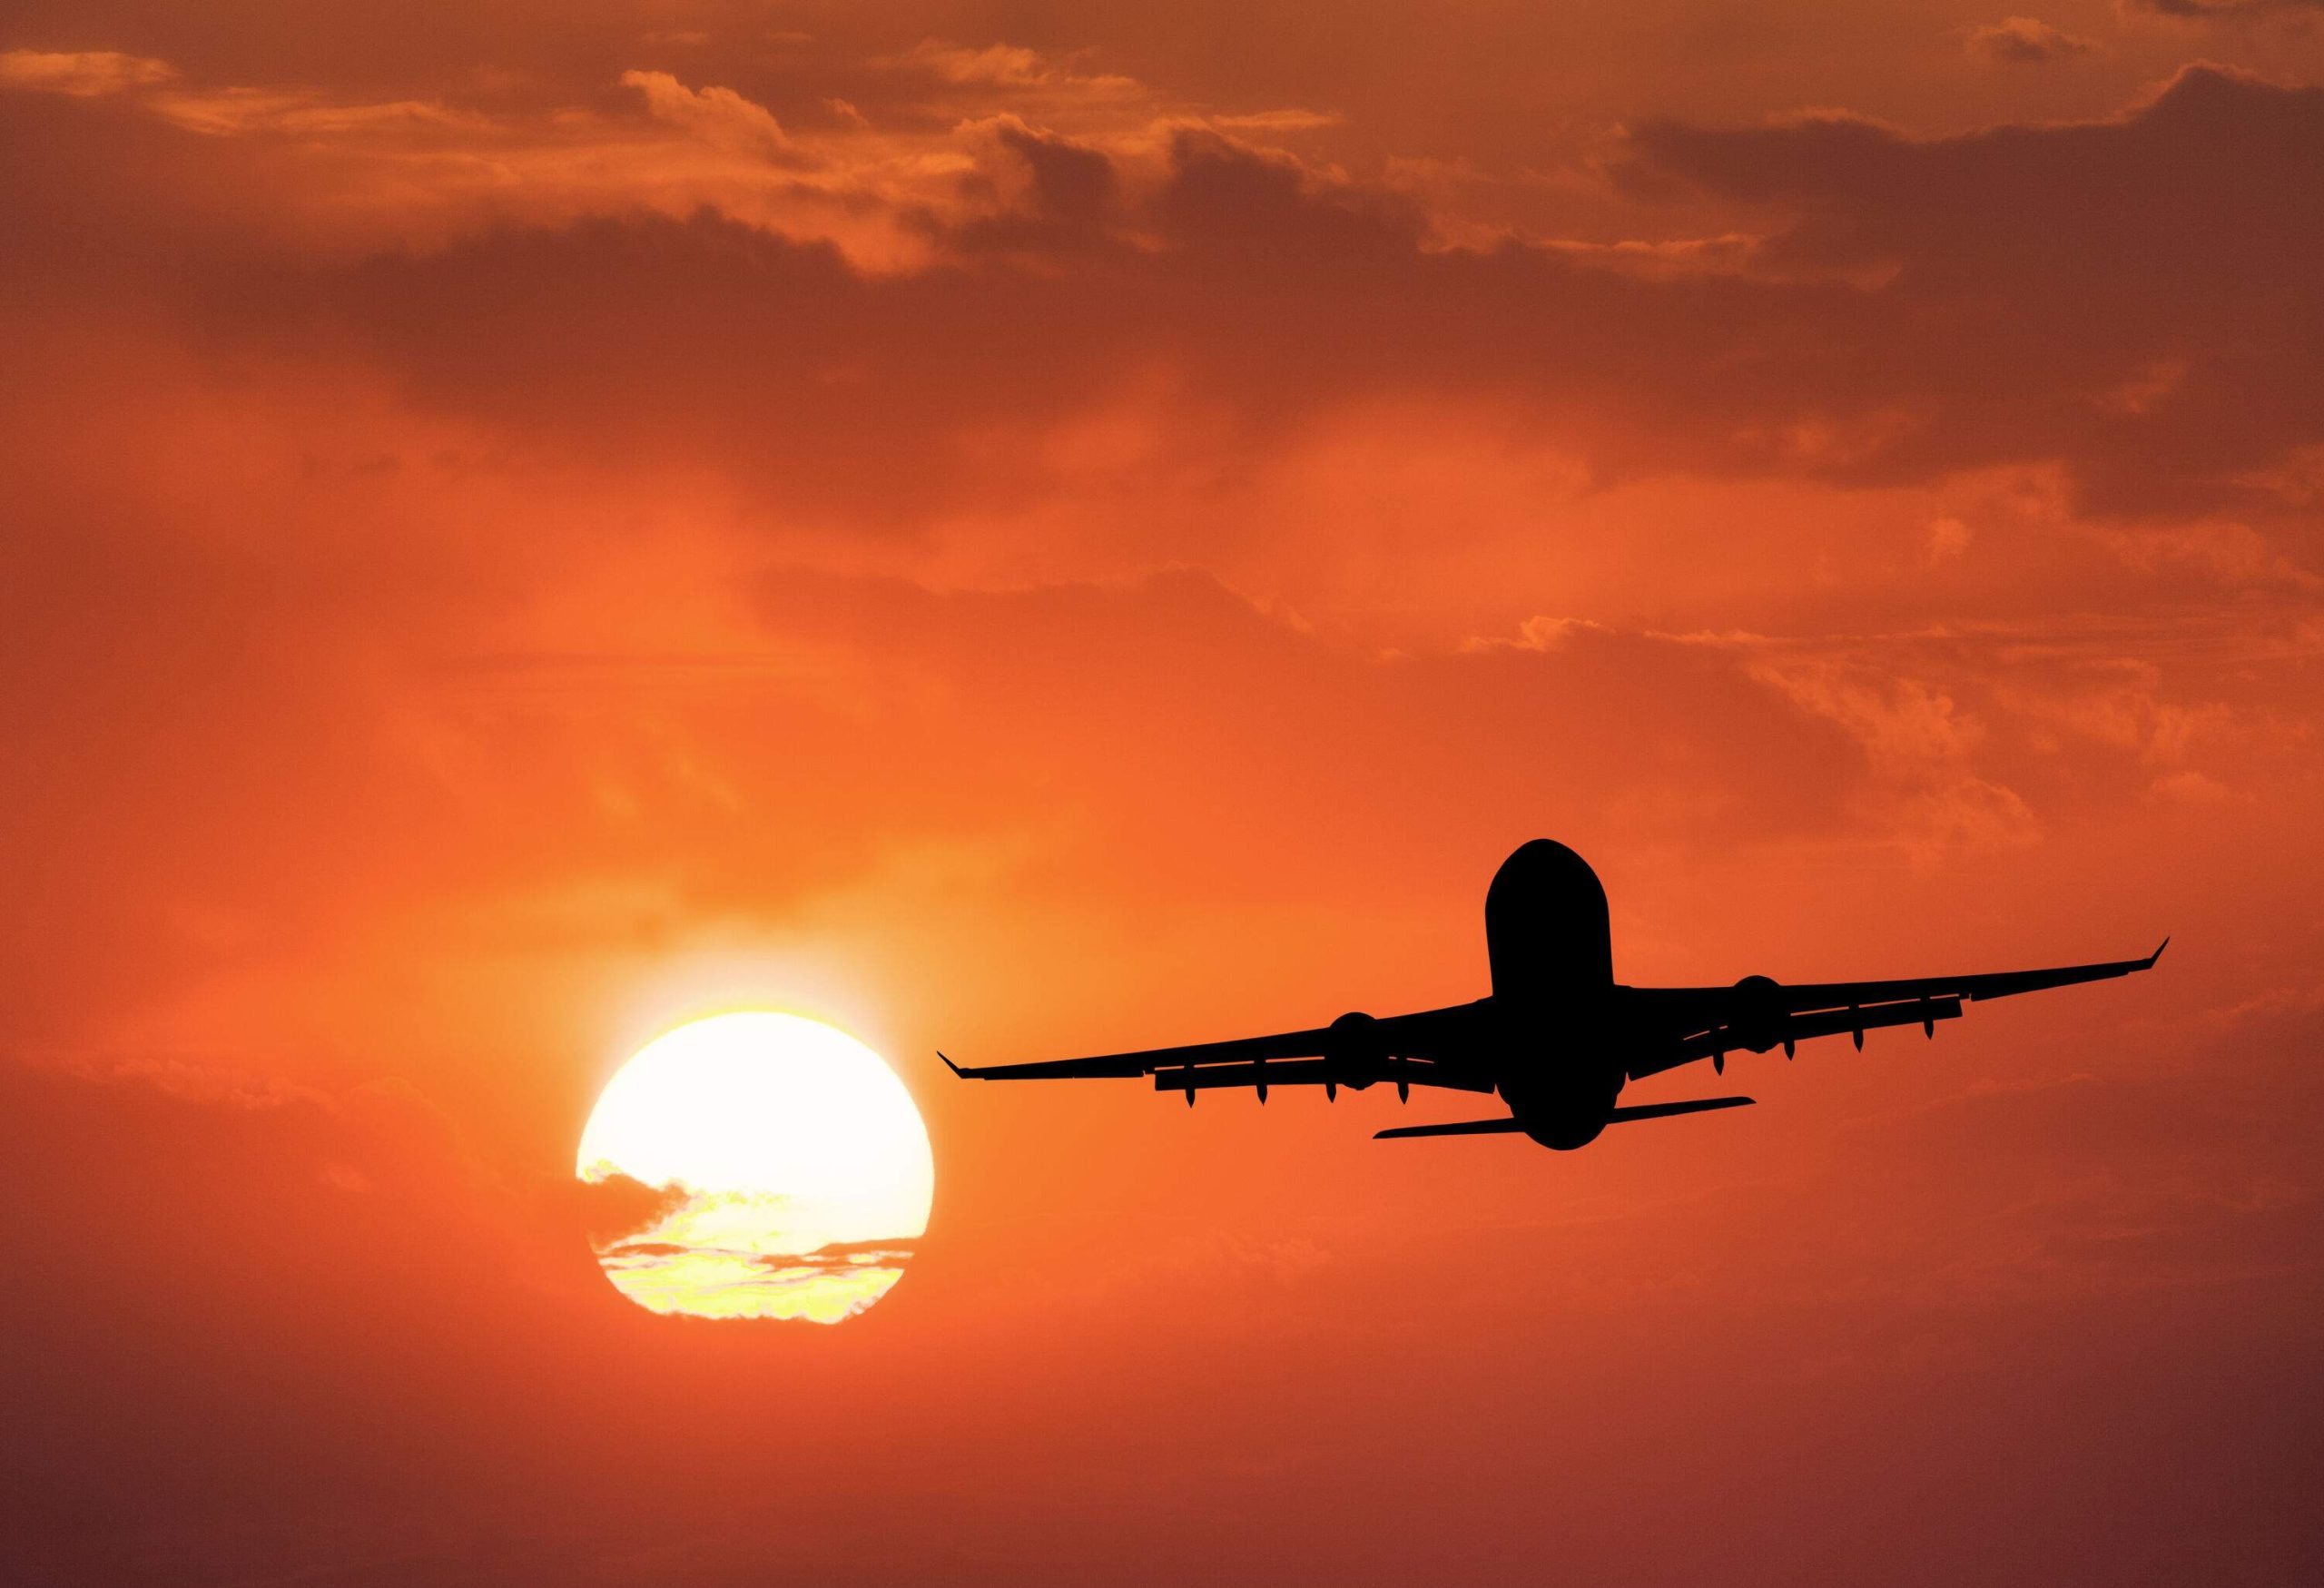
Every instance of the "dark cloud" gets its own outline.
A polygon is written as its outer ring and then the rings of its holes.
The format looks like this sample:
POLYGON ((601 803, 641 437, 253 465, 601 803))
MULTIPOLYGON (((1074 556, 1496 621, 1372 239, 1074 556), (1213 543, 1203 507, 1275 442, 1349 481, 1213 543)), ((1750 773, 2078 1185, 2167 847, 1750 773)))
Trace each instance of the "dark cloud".
POLYGON ((568 1196, 580 1228, 600 1252, 618 1241, 632 1251, 674 1250, 684 1249, 654 1248, 623 1238, 645 1229, 688 1200, 689 1194, 684 1187, 655 1188, 616 1171, 597 1179, 574 1181, 568 1196))
POLYGON ((2094 40, 2067 32, 2040 19, 2014 15, 1995 24, 1983 25, 1970 30, 1964 42, 1970 53, 1994 63, 2017 64, 2041 64, 2093 54, 2098 47, 2094 40))
POLYGON ((2273 13, 2295 13, 2316 8, 2319 0, 2130 0, 2136 7, 2175 18, 2199 20, 2248 18, 2273 13))
MULTIPOLYGON (((1881 485, 2005 464, 2063 461, 2097 510, 2150 515, 2274 506, 2258 481, 2324 436, 2324 289, 2313 242, 2324 178, 2324 94, 2197 66, 2120 118, 1921 139, 1846 117, 1741 128, 1646 123, 1618 169, 1630 192, 1730 208, 1762 234, 1742 262, 1648 276, 1591 253, 1525 245, 1443 250, 1411 201, 1206 132, 1178 133, 1157 182, 1131 181, 1117 155, 1016 123, 998 122, 960 213, 912 222, 938 256, 927 269, 866 276, 830 244, 795 242, 706 209, 687 222, 616 214, 550 228, 507 223, 438 249, 329 263, 232 255, 194 234, 170 275, 136 290, 175 299, 208 336, 282 350, 322 349, 386 371, 426 405, 567 447, 719 468, 796 514, 903 526, 1039 492, 1042 435, 1157 380, 1235 417, 1226 430, 1168 416, 1153 463, 1230 468, 1307 416, 1383 394, 1512 403, 1609 478, 1678 469, 1881 485)), ((75 261, 119 272, 157 254, 153 207, 105 201, 63 210, 43 195, 49 217, 24 262, 57 291, 83 290, 75 261)), ((123 135, 77 102, 46 102, 58 138, 29 141, 54 168, 16 179, 38 196, 90 178, 84 138, 123 135)))
POLYGON ((1107 240, 1122 221, 1119 180, 1113 163, 1106 154, 1030 127, 1011 116, 994 124, 991 136, 1019 167, 1028 185, 1017 202, 1009 202, 992 174, 982 171, 963 183, 968 194, 995 205, 993 213, 977 215, 949 227, 931 217, 925 225, 937 242, 962 253, 1016 252, 1035 260, 1107 240))
POLYGON ((301 301, 432 404, 654 454, 717 460, 806 509, 910 519, 1010 490, 1002 439, 1065 421, 1157 368, 1239 411, 1246 447, 1297 416, 1378 391, 1486 395, 1521 403, 1610 475, 1673 467, 1893 483, 1999 463, 2063 459, 2102 510, 2187 511, 2250 500, 2250 477, 2324 438, 2324 289, 2311 241, 2324 175, 2324 94, 2196 68, 2122 120, 1921 140, 1840 119, 1736 131, 1654 123, 1636 133, 1630 173, 1776 216, 1748 273, 1647 281, 1535 248, 1431 252, 1408 206, 1208 134, 1179 138, 1164 182, 1129 210, 1099 154, 1008 128, 1000 144, 1033 173, 1020 206, 939 238, 960 261, 902 277, 863 279, 829 248, 789 242, 704 213, 690 222, 605 219, 556 231, 506 231, 423 257, 379 259, 265 298, 270 323, 301 301))
POLYGON ((2318 255, 2309 246, 2324 182, 2324 89, 2287 88, 2200 66, 2182 73, 2148 104, 2112 123, 2015 128, 1924 143, 1866 123, 1833 119, 1740 132, 1659 123, 1639 133, 1639 155, 1651 171, 1790 215, 1762 252, 1768 269, 1864 273, 1882 282, 1861 292, 1885 322, 1858 340, 1832 338, 1845 321, 1804 322, 1803 381, 1831 398, 1856 393, 1839 411, 1891 410, 1899 432, 1871 446, 1857 468, 1891 475, 2008 457, 2056 456, 2074 466, 2098 508, 2158 513, 2236 500, 2234 480, 2324 431, 2324 388, 2311 375, 2324 343, 2318 255))

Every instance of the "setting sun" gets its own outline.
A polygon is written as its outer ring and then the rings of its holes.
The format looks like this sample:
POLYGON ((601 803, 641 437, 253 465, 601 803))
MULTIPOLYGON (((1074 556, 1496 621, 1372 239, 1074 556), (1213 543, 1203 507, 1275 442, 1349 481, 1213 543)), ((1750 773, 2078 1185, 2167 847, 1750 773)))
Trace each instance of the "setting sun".
POLYGON ((603 1090, 579 1143, 576 1173, 589 1186, 635 1190, 641 1222, 596 1246, 607 1277, 625 1296, 653 1311, 714 1317, 802 1318, 832 1324, 867 1309, 893 1286, 928 1222, 934 1171, 926 1129, 908 1091, 879 1055, 838 1030, 796 1015, 752 1012, 722 1015, 684 1025, 647 1045, 620 1069, 603 1090))

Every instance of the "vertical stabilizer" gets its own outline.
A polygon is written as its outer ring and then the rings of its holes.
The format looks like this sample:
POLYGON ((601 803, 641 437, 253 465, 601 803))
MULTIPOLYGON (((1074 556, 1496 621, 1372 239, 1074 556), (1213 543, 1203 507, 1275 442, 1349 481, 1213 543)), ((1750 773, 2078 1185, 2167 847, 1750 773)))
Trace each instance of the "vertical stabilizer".
POLYGON ((1538 839, 1521 845, 1502 863, 1488 892, 1485 920, 1494 999, 1511 1005, 1601 993, 1612 984, 1609 911, 1606 893, 1594 872, 1577 853, 1553 841, 1538 839))

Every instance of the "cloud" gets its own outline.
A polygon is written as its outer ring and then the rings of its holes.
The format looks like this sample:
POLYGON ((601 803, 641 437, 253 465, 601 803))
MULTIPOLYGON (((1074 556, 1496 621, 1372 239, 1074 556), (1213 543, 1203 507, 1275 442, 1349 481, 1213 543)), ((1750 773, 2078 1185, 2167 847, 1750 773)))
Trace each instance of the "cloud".
POLYGON ((14 49, 0 53, 0 89, 52 93, 78 97, 95 97, 114 94, 170 82, 177 74, 167 62, 110 51, 55 52, 14 49))
MULTIPOLYGON (((987 213, 924 231, 938 256, 1008 248, 1016 267, 940 267, 887 285, 823 276, 814 338, 769 342, 767 374, 687 433, 699 445, 819 388, 809 427, 835 419, 852 401, 918 390, 897 411, 931 429, 912 485, 940 490, 963 461, 943 437, 950 426, 1039 422, 1118 389, 1125 370, 1160 367, 1272 424, 1374 394, 1497 395, 1525 404, 1610 475, 1653 468, 1812 476, 1862 484, 1925 480, 1979 467, 2059 459, 2098 508, 2162 513, 2245 498, 2238 485, 2324 436, 2308 353, 2324 353, 2315 260, 2287 206, 2324 173, 2320 95, 2208 71, 2191 73, 2123 119, 1923 142, 1844 120, 1736 131, 1649 124, 1632 143, 1632 168, 1790 216, 1733 267, 1649 274, 1547 246, 1436 251, 1411 202, 1206 133, 1176 134, 1159 181, 1135 180, 1106 152, 1022 128, 998 133, 987 213), (842 367, 880 376, 860 390, 830 383, 842 367), (1016 351, 1037 344, 1055 354, 1033 365, 1016 351)), ((659 339, 642 357, 698 342, 692 364, 714 385, 719 347, 750 346, 774 328, 757 295, 718 285, 717 220, 655 234, 626 222, 464 247, 428 261, 379 266, 345 303, 358 316, 399 277, 432 276, 431 313, 457 315, 465 287, 515 267, 609 284, 653 265, 659 339)), ((541 356, 518 322, 492 330, 507 374, 465 389, 540 391, 527 372, 541 356)), ((469 347, 408 323, 383 348, 421 362, 469 347)), ((553 384, 568 410, 620 400, 636 389, 578 379, 553 384)), ((808 259, 772 239, 743 244, 787 274, 808 259)))
POLYGON ((598 1251, 648 1228, 688 1201, 691 1194, 683 1185, 657 1189, 600 1165, 592 1167, 592 1178, 575 1179, 567 1198, 580 1228, 598 1251))
POLYGON ((798 148, 769 111, 730 89, 714 86, 691 90, 667 72, 633 70, 623 73, 621 83, 640 92, 655 117, 685 129, 707 142, 743 152, 793 162, 800 158, 798 148))
POLYGON ((153 112, 178 127, 210 136, 324 138, 389 151, 406 140, 440 146, 445 141, 476 137, 494 131, 487 119, 434 102, 411 100, 348 103, 314 92, 231 88, 172 92, 153 98, 153 112))
POLYGON ((1284 133, 1311 131, 1341 124, 1346 119, 1334 113, 1293 107, 1210 117, 1209 124, 1229 131, 1249 133, 1284 133))
POLYGON ((2273 13, 2294 13, 2317 7, 2320 0, 2129 0, 2133 6, 2181 20, 2209 20, 2250 17, 2273 13))
MULTIPOLYGON (((205 163, 243 209, 397 239, 367 262, 292 257, 267 266, 310 278, 289 301, 371 337, 382 313, 404 316, 376 356, 474 418, 524 425, 542 405, 763 480, 891 520, 936 510, 1002 458, 970 434, 1035 431, 1143 384, 1171 384, 1245 410, 1250 445, 1340 405, 1406 399, 1505 404, 1609 480, 1668 470, 1891 487, 2005 466, 2059 465, 2086 508, 2134 518, 2267 506, 2270 481, 2324 440, 2324 399, 2306 373, 2324 353, 2324 297, 2297 199, 2324 180, 2324 93, 2194 66, 2114 118, 1919 138, 1844 114, 1753 127, 1643 122, 1617 149, 1617 187, 1645 212, 1679 202, 1723 223, 1703 237, 1594 243, 1510 236, 1447 247, 1437 195, 1391 188, 1200 125, 1132 118, 1095 137, 1001 113, 901 138, 842 124, 806 152, 758 100, 644 71, 626 76, 652 119, 490 114, 429 101, 318 99, 304 92, 170 90, 154 109, 238 147, 205 163), (652 363, 685 346, 694 387, 642 405, 610 358, 559 372, 551 398, 532 373, 577 358, 544 315, 468 328, 521 267, 541 290, 645 291, 660 340, 621 355, 652 363), (833 436, 853 403, 899 415, 918 461, 911 471, 864 467, 846 442, 772 451, 753 439, 777 422, 833 436), (735 273, 722 228, 763 233, 734 242, 809 296, 777 306, 735 273), (504 362, 448 389, 434 377, 484 344, 504 362), (799 339, 780 329, 811 306, 816 330, 799 339), (810 263, 819 242, 843 251, 831 270, 810 263)), ((934 54, 963 83, 1058 77, 1045 56, 934 54)), ((64 229, 101 227, 102 198, 64 229)))
POLYGON ((1014 90, 1049 90, 1068 93, 1078 98, 1128 98, 1146 92, 1134 79, 1117 74, 1085 74, 1027 47, 1000 44, 974 48, 935 40, 926 40, 888 64, 897 67, 927 72, 946 84, 1014 90))
POLYGON ((991 212, 931 227, 932 235, 946 251, 969 255, 1008 252, 1038 266, 1118 241, 1118 230, 1131 218, 1121 203, 1122 180, 1114 162, 1099 151, 1030 127, 1012 115, 988 123, 996 156, 982 162, 970 185, 991 195, 991 212))
POLYGON ((1637 153, 1647 170, 1727 198, 1787 208, 1794 217, 1762 246, 1758 263, 1771 271, 1853 273, 1882 282, 1870 295, 1889 329, 1877 334, 1894 380, 1864 369, 1858 412, 1885 399, 1902 424, 1860 459, 1876 470, 2048 453, 2074 466, 2094 504, 2118 510, 2171 510, 2232 497, 2223 479, 2296 448, 2324 420, 2324 395, 2299 371, 2324 345, 2324 320, 2299 307, 2318 300, 2315 255, 2293 244, 2300 227, 2283 198, 2324 178, 2324 89, 2282 87, 2217 68, 2191 67, 2119 119, 2076 125, 2007 128, 1925 142, 1843 117, 1743 132, 1659 124, 1640 130, 1637 153), (2045 379, 2027 403, 1998 393, 1997 372, 2037 350, 2045 379), (2126 405, 2114 396, 2168 360, 2185 367, 2176 384, 2126 405))
POLYGON ((2013 15, 1998 23, 1979 25, 1966 33, 1965 44, 1970 53, 1992 63, 2013 64, 2041 64, 2093 54, 2099 48, 2094 40, 2067 32, 2040 19, 2013 15))
MULTIPOLYGON (((1196 128, 1174 132, 1158 163, 1007 118, 967 127, 950 143, 949 164, 897 184, 844 160, 810 191, 769 163, 798 168, 803 159, 763 106, 655 74, 632 74, 659 119, 749 163, 734 168, 636 165, 641 189, 673 205, 693 198, 775 237, 743 246, 782 258, 786 228, 820 228, 812 205, 861 237, 885 213, 921 257, 909 280, 860 285, 830 274, 813 371, 803 342, 768 348, 777 363, 704 422, 673 429, 712 449, 751 429, 747 409, 785 409, 802 380, 827 382, 816 413, 837 415, 828 373, 844 366, 924 390, 906 409, 929 427, 1046 419, 1068 391, 1088 402, 1136 368, 1164 368, 1276 419, 1391 391, 1491 394, 1528 404, 1604 472, 1660 467, 1876 483, 1934 479, 1962 469, 2057 459, 2100 509, 2164 514, 2247 499, 2253 480, 2324 437, 2309 355, 2324 353, 2314 251, 2300 247, 2294 197, 2324 178, 2324 94, 2194 68, 2118 119, 1921 140, 1844 117, 1750 129, 1646 123, 1630 140, 1622 180, 1637 192, 1679 183, 1709 201, 1777 215, 1750 241, 1579 248, 1551 242, 1446 250, 1413 199, 1196 128), (885 332, 916 319, 931 363, 885 332), (1039 342, 1059 354, 1035 370, 1014 351, 1039 342), (1006 257, 970 271, 946 260, 1006 257)), ((696 340, 704 385, 724 384, 720 347, 748 345, 773 324, 769 304, 686 274, 724 271, 714 218, 675 229, 624 219, 463 244, 424 261, 380 261, 330 293, 356 315, 398 275, 435 277, 429 299, 447 321, 521 254, 534 270, 578 271, 627 231, 628 280, 653 259, 665 348, 696 340), (684 304, 704 291, 731 311, 719 323, 684 304)), ((536 390, 517 326, 489 330, 507 373, 468 390, 536 390)), ((635 386, 560 382, 567 408, 623 399, 635 386)), ((956 467, 934 435, 917 481, 936 488, 956 467)), ((428 361, 430 339, 409 325, 389 356, 428 361)), ((865 489, 893 490, 894 471, 849 470, 865 489)), ((728 455, 753 470, 775 460, 745 445, 728 455)))
POLYGON ((1036 51, 1000 44, 976 50, 926 40, 902 60, 927 67, 942 78, 954 83, 985 83, 1022 86, 1041 83, 1055 74, 1036 51))

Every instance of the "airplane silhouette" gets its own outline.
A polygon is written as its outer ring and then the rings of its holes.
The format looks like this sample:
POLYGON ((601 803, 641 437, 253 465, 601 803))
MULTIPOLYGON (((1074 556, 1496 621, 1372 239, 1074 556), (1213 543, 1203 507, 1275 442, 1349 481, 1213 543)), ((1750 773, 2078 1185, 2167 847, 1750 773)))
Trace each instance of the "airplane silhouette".
POLYGON ((1782 1046, 1788 1060, 1800 1041, 1849 1032, 1860 1051, 1866 1030, 1918 1024, 1933 1039, 1935 1022, 1959 1017, 1965 1002, 2127 975, 2153 966, 2170 940, 2142 960, 1965 976, 1786 985, 1762 975, 1747 976, 1729 987, 1630 987, 1613 981, 1607 896, 1596 874, 1577 853, 1549 839, 1521 845, 1501 866, 1488 891, 1485 911, 1492 994, 1470 1003, 1384 1018, 1353 1011, 1321 1028, 1251 1038, 1050 1061, 963 1067, 939 1054, 957 1076, 976 1080, 1152 1077, 1157 1091, 1182 1091, 1190 1107, 1199 1090, 1252 1086, 1264 1104, 1271 1086, 1321 1084, 1331 1100, 1339 1090, 1392 1081, 1403 1100, 1415 1085, 1501 1096, 1507 1117, 1384 1129, 1375 1139, 1521 1133, 1552 1149, 1575 1149, 1596 1139, 1607 1125, 1749 1105, 1742 1095, 1618 1107, 1625 1083, 1707 1059, 1721 1075, 1728 1053, 1782 1046))

